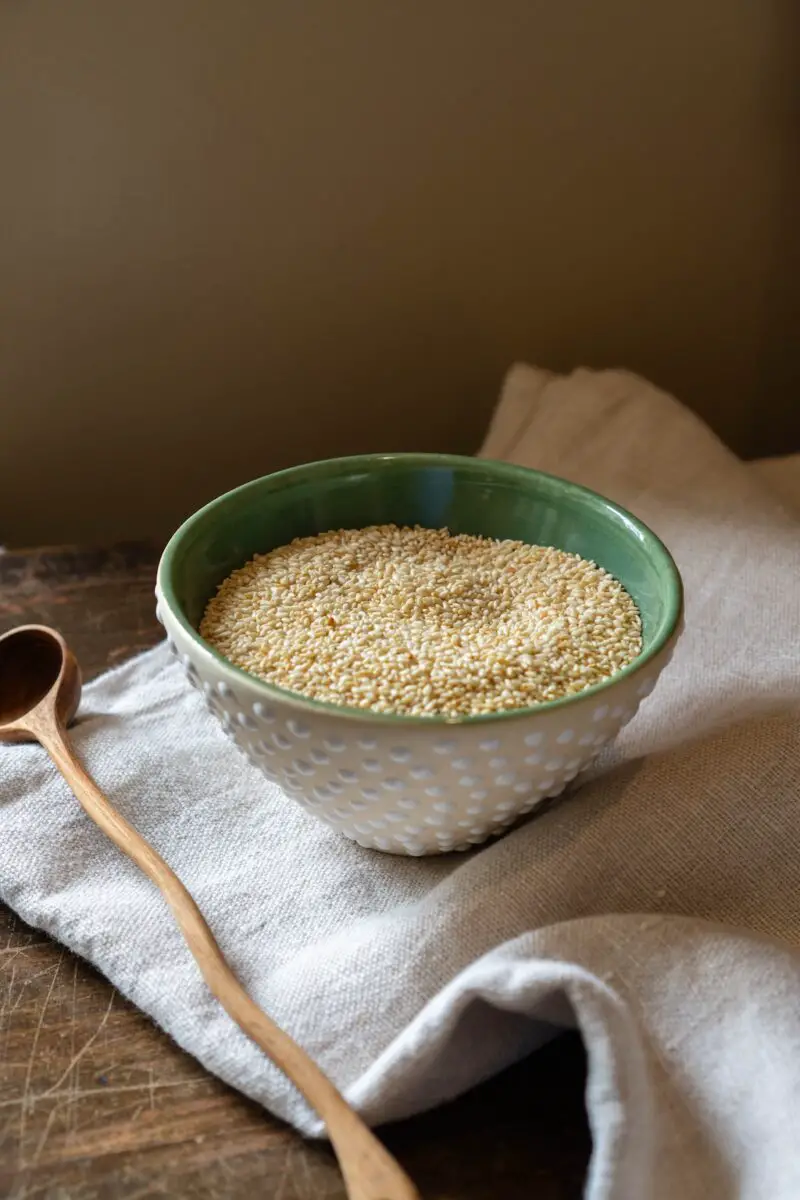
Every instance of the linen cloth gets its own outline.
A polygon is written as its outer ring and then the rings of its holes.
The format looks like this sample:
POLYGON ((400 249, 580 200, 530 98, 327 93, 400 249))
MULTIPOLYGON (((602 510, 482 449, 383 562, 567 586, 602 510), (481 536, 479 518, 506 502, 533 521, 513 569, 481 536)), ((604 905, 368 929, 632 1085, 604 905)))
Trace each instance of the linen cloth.
MULTIPOLYGON (((308 816, 240 757, 161 645, 88 686, 74 735, 79 754, 125 815, 152 841, 189 886, 237 973, 258 1002, 314 1055, 372 1124, 408 1115, 452 1097, 539 1046, 563 1027, 578 1027, 588 1050, 587 1103, 594 1145, 585 1193, 589 1200, 792 1200, 800 1195, 800 555, 796 459, 778 473, 744 465, 680 404, 632 374, 580 371, 566 378, 518 366, 509 375, 481 453, 566 475, 620 501, 653 527, 672 549, 687 584, 686 632, 656 690, 584 784, 556 806, 472 854, 408 860, 363 850, 308 816)), ((0 895, 24 918, 88 959, 207 1068, 310 1135, 321 1128, 292 1087, 236 1029, 207 992, 158 893, 92 826, 37 746, 0 747, 0 895)))

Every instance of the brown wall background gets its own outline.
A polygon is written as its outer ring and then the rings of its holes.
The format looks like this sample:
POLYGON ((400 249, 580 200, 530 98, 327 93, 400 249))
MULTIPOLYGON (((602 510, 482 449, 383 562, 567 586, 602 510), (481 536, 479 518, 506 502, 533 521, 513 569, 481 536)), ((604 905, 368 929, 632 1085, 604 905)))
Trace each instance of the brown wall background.
POLYGON ((791 0, 496 0, 31 0, 0 4, 0 542, 11 544, 163 534, 197 504, 235 483, 293 461, 374 448, 475 450, 507 366, 518 357, 552 367, 623 365, 643 372, 687 400, 742 452, 800 448, 796 317, 800 289, 796 3, 791 0))

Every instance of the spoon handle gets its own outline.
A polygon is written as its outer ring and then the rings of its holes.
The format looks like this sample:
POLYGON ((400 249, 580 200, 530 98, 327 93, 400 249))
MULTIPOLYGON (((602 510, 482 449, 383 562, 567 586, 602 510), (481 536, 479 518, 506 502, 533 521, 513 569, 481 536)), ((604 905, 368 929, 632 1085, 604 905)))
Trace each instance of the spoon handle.
POLYGON ((134 862, 163 893, 207 984, 232 1019, 286 1075, 323 1120, 338 1159, 350 1200, 420 1200, 413 1184, 324 1073, 299 1045, 267 1016, 249 996, 228 965, 196 903, 176 875, 149 843, 118 813, 81 764, 62 729, 46 712, 34 710, 25 721, 28 729, 46 749, 88 816, 134 862))

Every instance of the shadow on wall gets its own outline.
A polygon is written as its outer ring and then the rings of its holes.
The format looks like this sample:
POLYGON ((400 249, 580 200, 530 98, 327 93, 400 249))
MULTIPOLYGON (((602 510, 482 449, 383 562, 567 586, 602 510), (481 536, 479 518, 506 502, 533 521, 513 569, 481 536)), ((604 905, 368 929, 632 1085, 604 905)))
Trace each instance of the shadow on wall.
POLYGON ((780 0, 781 27, 780 106, 776 118, 779 147, 775 231, 769 262, 759 365, 759 396, 765 402, 753 404, 748 450, 755 456, 800 450, 800 7, 795 0, 780 0))

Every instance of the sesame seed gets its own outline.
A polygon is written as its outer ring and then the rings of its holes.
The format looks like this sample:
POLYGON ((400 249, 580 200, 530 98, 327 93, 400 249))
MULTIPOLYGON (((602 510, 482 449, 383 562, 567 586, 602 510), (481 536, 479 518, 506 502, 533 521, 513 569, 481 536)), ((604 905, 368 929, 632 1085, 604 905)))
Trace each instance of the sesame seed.
POLYGON ((619 581, 595 563, 556 548, 416 527, 386 525, 307 536, 254 558, 225 579, 209 602, 199 629, 202 637, 233 664, 269 682, 315 700, 382 712, 421 716, 478 715, 521 708, 575 694, 614 675, 642 652, 641 619, 635 603, 619 581))

